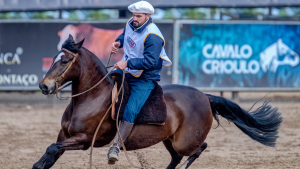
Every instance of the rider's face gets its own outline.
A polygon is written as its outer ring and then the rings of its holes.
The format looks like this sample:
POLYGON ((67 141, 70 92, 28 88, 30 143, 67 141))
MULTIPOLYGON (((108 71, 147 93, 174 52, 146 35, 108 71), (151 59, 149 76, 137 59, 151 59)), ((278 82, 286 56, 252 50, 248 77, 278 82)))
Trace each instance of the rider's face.
POLYGON ((151 14, 137 13, 133 13, 133 26, 136 27, 140 27, 142 25, 150 18, 151 14))

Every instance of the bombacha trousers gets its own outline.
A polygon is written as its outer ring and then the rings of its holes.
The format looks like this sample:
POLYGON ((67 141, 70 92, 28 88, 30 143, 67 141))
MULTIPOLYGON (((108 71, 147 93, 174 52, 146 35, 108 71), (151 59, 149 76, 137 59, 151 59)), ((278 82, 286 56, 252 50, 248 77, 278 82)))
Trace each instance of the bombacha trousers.
POLYGON ((148 80, 139 80, 131 78, 127 79, 127 81, 131 89, 131 93, 127 104, 125 108, 123 118, 126 122, 133 123, 141 109, 145 103, 149 96, 151 92, 155 87, 157 84, 157 82, 156 81, 148 80))

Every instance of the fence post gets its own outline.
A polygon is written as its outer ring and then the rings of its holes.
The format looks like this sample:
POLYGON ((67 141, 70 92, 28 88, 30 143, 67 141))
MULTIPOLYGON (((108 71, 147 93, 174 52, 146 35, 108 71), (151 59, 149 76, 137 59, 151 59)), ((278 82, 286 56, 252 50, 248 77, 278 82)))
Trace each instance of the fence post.
POLYGON ((224 96, 224 92, 222 91, 220 91, 220 96, 223 97, 224 96))
POLYGON ((232 100, 238 100, 238 91, 232 91, 232 100))
POLYGON ((174 24, 173 41, 173 57, 172 74, 172 84, 178 84, 179 76, 179 72, 178 68, 179 62, 179 47, 180 31, 180 22, 176 20, 174 20, 174 24))

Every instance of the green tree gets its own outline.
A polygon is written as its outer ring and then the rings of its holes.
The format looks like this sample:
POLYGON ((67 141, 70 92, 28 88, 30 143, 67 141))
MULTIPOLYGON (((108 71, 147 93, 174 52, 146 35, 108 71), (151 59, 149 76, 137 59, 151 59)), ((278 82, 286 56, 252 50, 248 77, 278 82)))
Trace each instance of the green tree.
POLYGON ((253 8, 241 8, 238 10, 240 14, 249 15, 262 15, 263 13, 258 10, 259 9, 253 8))
POLYGON ((166 19, 174 19, 175 18, 172 13, 171 9, 167 9, 166 11, 165 9, 165 13, 163 18, 166 19))
POLYGON ((20 19, 21 17, 21 13, 19 12, 8 12, 6 13, 0 13, 0 19, 20 19))
POLYGON ((30 17, 33 19, 54 19, 54 17, 50 15, 45 12, 33 12, 30 17))
POLYGON ((86 16, 87 19, 92 20, 106 20, 110 18, 110 15, 109 15, 105 13, 100 10, 92 10, 88 12, 86 16))
POLYGON ((189 19, 204 19, 206 15, 204 15, 206 14, 202 12, 197 9, 185 9, 184 14, 183 12, 183 17, 189 19))
POLYGON ((10 19, 10 17, 11 17, 9 13, 0 13, 0 19, 10 19))
POLYGON ((286 8, 280 8, 279 11, 279 15, 277 16, 284 17, 289 17, 289 16, 286 11, 286 8))
POLYGON ((78 15, 77 17, 76 11, 70 11, 69 14, 69 18, 67 19, 72 20, 77 20, 75 21, 79 20, 78 15))

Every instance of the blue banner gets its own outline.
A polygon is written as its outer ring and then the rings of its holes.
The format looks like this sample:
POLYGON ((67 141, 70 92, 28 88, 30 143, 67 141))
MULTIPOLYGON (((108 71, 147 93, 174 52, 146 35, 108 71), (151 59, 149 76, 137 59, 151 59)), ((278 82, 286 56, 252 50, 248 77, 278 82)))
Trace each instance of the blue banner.
POLYGON ((189 85, 199 87, 284 87, 295 88, 300 87, 300 66, 299 62, 300 46, 300 25, 281 25, 259 24, 183 24, 181 28, 180 37, 179 70, 179 84, 189 85))

